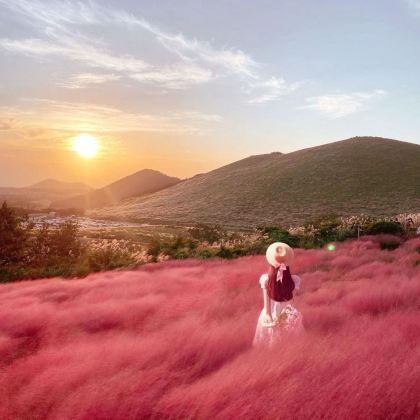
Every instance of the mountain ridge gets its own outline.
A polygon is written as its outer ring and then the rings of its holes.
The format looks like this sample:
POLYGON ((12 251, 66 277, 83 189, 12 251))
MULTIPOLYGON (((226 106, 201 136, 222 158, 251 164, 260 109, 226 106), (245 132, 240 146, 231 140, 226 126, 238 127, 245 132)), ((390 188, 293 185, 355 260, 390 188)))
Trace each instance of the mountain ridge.
POLYGON ((26 189, 32 189, 51 190, 66 189, 81 190, 85 189, 86 190, 92 190, 93 188, 85 183, 79 182, 67 182, 58 180, 54 178, 47 178, 23 188, 26 189))
POLYGON ((166 175, 159 171, 147 168, 145 168, 119 179, 101 188, 92 191, 86 194, 79 194, 75 196, 52 202, 50 207, 55 209, 64 208, 74 208, 89 209, 105 205, 114 204, 133 196, 141 196, 153 193, 160 190, 174 185, 183 181, 178 178, 166 175))

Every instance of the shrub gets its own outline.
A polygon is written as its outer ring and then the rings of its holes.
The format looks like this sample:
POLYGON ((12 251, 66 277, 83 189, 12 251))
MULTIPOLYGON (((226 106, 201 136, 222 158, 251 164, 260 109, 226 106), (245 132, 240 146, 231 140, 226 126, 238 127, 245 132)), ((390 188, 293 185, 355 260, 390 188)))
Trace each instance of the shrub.
POLYGON ((389 221, 381 220, 379 221, 374 223, 369 226, 368 230, 368 234, 370 234, 374 235, 383 233, 386 234, 394 234, 399 235, 404 233, 404 229, 400 223, 393 221, 389 221))
POLYGON ((217 251, 215 252, 208 248, 203 248, 205 249, 200 249, 200 250, 196 252, 194 256, 201 259, 206 259, 215 256, 217 251))
POLYGON ((257 228, 262 234, 266 236, 269 242, 283 242, 288 244, 289 246, 294 247, 298 246, 299 242, 299 237, 291 234, 286 230, 280 227, 276 226, 260 226, 257 228))
POLYGON ((337 215, 332 214, 316 220, 313 224, 317 231, 315 235, 315 244, 318 246, 323 246, 329 242, 338 240, 339 234, 339 229, 341 222, 337 215))
POLYGON ((234 257, 234 255, 231 249, 226 247, 222 245, 218 251, 216 255, 222 258, 225 258, 230 259, 234 257))
POLYGON ((212 244, 226 238, 227 234, 226 230, 220 225, 216 224, 212 226, 202 223, 198 223, 193 227, 188 229, 188 232, 193 239, 202 242, 207 242, 210 244, 212 244))
POLYGON ((117 268, 126 267, 130 266, 135 265, 136 262, 128 252, 121 251, 117 251, 109 248, 105 249, 99 249, 92 251, 88 252, 87 260, 88 266, 91 271, 100 271, 109 269, 110 270, 117 268))
POLYGON ((186 258, 186 255, 192 250, 196 249, 198 245, 197 241, 189 237, 187 237, 181 234, 177 234, 177 235, 169 239, 161 239, 157 237, 154 237, 151 239, 147 248, 147 253, 152 256, 156 258, 161 253, 172 257, 173 258, 186 258))

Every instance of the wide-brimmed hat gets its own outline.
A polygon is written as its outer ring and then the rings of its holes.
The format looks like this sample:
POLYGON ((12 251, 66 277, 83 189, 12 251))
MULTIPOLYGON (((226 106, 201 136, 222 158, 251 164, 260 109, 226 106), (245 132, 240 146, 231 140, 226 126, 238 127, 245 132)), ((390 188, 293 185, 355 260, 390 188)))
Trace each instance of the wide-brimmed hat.
POLYGON ((279 266, 283 262, 286 266, 291 264, 292 260, 293 262, 294 254, 293 250, 288 244, 281 242, 274 242, 267 247, 266 253, 266 257, 269 264, 275 267, 279 266), (281 261, 277 261, 276 257, 281 257, 281 261))

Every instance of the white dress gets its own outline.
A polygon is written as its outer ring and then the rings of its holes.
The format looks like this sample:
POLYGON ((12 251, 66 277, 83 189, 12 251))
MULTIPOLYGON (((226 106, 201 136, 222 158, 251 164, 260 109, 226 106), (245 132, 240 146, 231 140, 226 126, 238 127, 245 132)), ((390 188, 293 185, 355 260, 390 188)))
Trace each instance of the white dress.
MULTIPOLYGON (((296 334, 304 331, 303 320, 301 312, 292 304, 293 300, 286 302, 277 302, 270 298, 271 312, 273 320, 277 324, 274 326, 266 326, 263 324, 264 314, 264 308, 262 309, 258 319, 254 338, 252 344, 254 346, 266 346, 271 347, 275 344, 285 340, 286 336, 290 334, 296 334)), ((259 281, 261 288, 265 289, 268 281, 268 274, 264 273, 260 277, 259 281)), ((295 290, 299 289, 301 281, 300 277, 296 275, 292 275, 292 278, 295 284, 295 290)), ((282 274, 282 270, 278 270, 277 280, 281 282, 282 274)))

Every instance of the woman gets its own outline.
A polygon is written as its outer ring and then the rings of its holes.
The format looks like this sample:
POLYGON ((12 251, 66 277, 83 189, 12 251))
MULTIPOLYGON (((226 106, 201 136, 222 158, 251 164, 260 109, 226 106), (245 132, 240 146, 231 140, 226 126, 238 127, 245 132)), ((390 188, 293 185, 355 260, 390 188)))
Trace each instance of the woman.
POLYGON ((253 342, 253 346, 265 345, 269 347, 283 339, 286 335, 303 331, 302 314, 292 305, 293 299, 293 293, 295 289, 299 289, 301 280, 299 276, 295 275, 291 275, 289 265, 293 262, 294 254, 292 248, 287 244, 280 242, 276 242, 267 247, 266 256, 269 266, 268 273, 262 274, 259 281, 263 292, 264 306, 259 317, 253 342))

